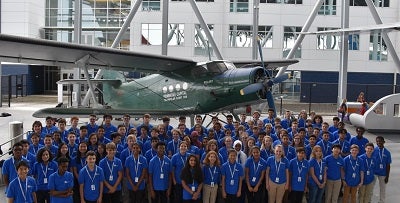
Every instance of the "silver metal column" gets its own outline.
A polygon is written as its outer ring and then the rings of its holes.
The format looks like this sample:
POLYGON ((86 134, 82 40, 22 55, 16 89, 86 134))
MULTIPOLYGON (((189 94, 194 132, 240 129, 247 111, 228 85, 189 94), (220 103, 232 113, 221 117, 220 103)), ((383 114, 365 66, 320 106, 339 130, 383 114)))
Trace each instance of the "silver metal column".
MULTIPOLYGON (((340 105, 342 101, 342 99, 346 98, 347 94, 347 83, 348 61, 348 42, 349 36, 348 32, 342 32, 341 34, 340 55, 340 64, 338 88, 338 93, 337 104, 340 105)), ((342 12, 341 17, 341 29, 344 29, 349 27, 349 0, 344 0, 342 1, 341 12, 342 12)))
POLYGON ((258 38, 258 34, 259 16, 259 1, 261 0, 253 0, 253 25, 252 48, 252 59, 255 60, 257 59, 258 53, 258 46, 257 42, 258 38))
POLYGON ((163 55, 167 55, 168 47, 168 25, 168 16, 169 0, 163 0, 162 3, 163 3, 162 18, 162 47, 161 54, 163 55))
MULTIPOLYGON (((74 43, 79 44, 81 44, 82 28, 82 0, 75 0, 75 4, 74 27, 74 43)), ((72 105, 73 106, 80 106, 81 104, 81 85, 79 84, 74 84, 73 87, 73 94, 75 94, 75 102, 73 98, 72 105)), ((73 78, 76 79, 80 79, 80 69, 79 67, 74 69, 73 73, 74 71, 73 78)))

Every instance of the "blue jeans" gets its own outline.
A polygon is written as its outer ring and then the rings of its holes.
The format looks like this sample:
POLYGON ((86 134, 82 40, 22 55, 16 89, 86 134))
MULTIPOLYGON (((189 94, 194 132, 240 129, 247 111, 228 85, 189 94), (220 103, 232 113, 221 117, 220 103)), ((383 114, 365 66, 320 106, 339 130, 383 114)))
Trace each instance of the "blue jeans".
POLYGON ((313 186, 309 185, 309 199, 308 203, 319 203, 323 202, 322 199, 325 188, 322 188, 322 189, 317 186, 313 186))

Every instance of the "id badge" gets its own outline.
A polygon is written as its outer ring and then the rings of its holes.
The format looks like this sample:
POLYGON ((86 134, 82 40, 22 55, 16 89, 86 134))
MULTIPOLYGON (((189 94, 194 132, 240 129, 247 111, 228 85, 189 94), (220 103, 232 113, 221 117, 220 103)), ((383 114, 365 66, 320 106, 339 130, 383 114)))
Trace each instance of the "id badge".
POLYGON ((230 185, 234 185, 234 180, 232 179, 231 178, 230 185))
POLYGON ((138 183, 139 179, 138 177, 135 177, 134 180, 135 183, 138 183))
POLYGON ((91 190, 94 191, 96 189, 94 184, 91 185, 91 190))
POLYGON ((211 187, 214 187, 214 182, 211 182, 211 187))
POLYGON ((302 178, 300 177, 298 177, 297 181, 300 182, 302 181, 302 178))
POLYGON ((43 179, 43 180, 46 185, 48 183, 48 179, 46 178, 43 179))
POLYGON ((252 182, 255 182, 256 181, 256 177, 253 177, 252 180, 252 182))
POLYGON ((319 180, 322 180, 322 174, 319 175, 319 180))
POLYGON ((370 174, 370 171, 369 170, 366 172, 367 176, 371 175, 370 174))
POLYGON ((109 177, 109 181, 113 181, 113 175, 110 175, 109 177))
POLYGON ((279 177, 276 177, 275 182, 278 183, 279 181, 279 177))
POLYGON ((356 173, 353 173, 352 176, 352 178, 355 178, 356 177, 356 173))
POLYGON ((164 174, 162 172, 160 175, 160 179, 164 179, 164 174))
POLYGON ((191 189, 194 193, 196 190, 195 186, 192 186, 191 189))
POLYGON ((379 165, 380 169, 383 169, 383 164, 381 164, 379 165))

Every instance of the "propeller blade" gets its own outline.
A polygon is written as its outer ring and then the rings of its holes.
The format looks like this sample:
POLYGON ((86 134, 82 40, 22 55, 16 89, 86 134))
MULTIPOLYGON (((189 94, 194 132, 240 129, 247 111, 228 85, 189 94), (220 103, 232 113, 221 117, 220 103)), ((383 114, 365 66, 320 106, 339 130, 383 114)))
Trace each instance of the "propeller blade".
POLYGON ((290 79, 290 74, 284 74, 278 77, 273 78, 268 81, 268 85, 271 86, 274 84, 280 83, 288 79, 289 77, 290 79))
POLYGON ((263 89, 264 88, 262 83, 253 83, 255 84, 251 84, 247 86, 240 90, 240 94, 243 95, 244 95, 256 92, 259 90, 263 89))
POLYGON ((267 91, 269 92, 266 92, 266 98, 269 108, 275 109, 274 110, 275 113, 274 118, 276 115, 276 110, 273 96, 271 91, 267 91))

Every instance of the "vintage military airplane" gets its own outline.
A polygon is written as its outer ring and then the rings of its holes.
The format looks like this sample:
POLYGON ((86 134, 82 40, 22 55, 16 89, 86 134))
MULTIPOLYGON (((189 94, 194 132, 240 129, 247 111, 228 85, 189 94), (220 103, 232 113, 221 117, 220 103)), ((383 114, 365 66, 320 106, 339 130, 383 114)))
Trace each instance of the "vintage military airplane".
POLYGON ((108 48, 82 45, 6 35, 0 34, 0 61, 68 67, 74 67, 83 63, 85 68, 103 69, 103 78, 98 80, 85 80, 59 81, 80 83, 84 81, 90 83, 101 82, 103 87, 103 98, 106 106, 91 108, 84 107, 74 108, 48 108, 40 110, 34 113, 34 117, 83 115, 96 114, 105 114, 122 115, 126 113, 133 115, 142 115, 146 113, 161 115, 187 115, 200 114, 225 110, 231 111, 235 108, 268 101, 269 105, 273 107, 273 99, 270 89, 272 85, 287 79, 288 75, 275 78, 271 77, 265 69, 286 66, 299 62, 295 60, 264 61, 265 67, 259 66, 259 62, 251 61, 241 62, 237 64, 251 64, 237 69, 233 62, 223 61, 212 61, 201 63, 190 60, 166 56, 147 54, 108 48), (145 77, 128 81, 123 73, 134 71, 153 73, 145 77))

